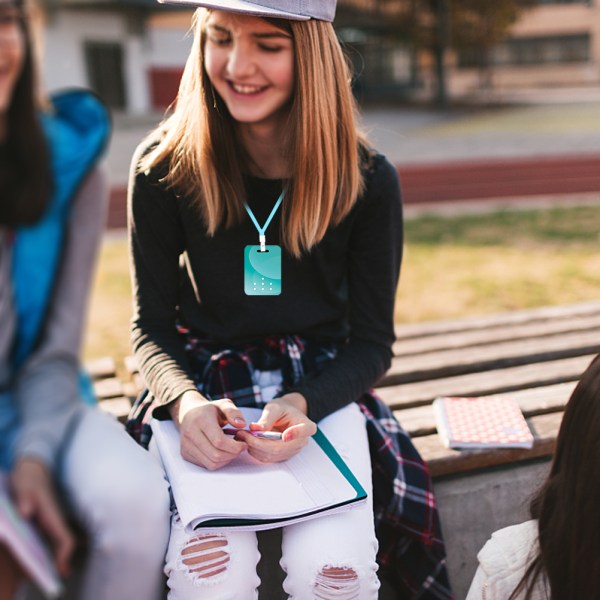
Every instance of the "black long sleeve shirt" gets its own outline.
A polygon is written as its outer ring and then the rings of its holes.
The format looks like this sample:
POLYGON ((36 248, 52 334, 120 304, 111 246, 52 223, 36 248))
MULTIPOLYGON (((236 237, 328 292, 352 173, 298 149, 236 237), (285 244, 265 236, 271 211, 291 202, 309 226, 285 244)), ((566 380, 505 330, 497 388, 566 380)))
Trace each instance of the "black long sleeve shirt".
MULTIPOLYGON (((187 390, 195 389, 181 338, 175 324, 181 322, 195 334, 227 346, 273 335, 295 334, 311 340, 346 344, 336 359, 321 372, 307 377, 294 390, 306 397, 309 417, 316 421, 357 399, 389 369, 394 338, 394 304, 402 255, 403 237, 401 198, 396 170, 382 155, 372 154, 365 168, 366 189, 346 218, 338 226, 330 227, 322 241, 298 260, 286 252, 280 239, 281 208, 266 231, 267 243, 282 245, 282 293, 278 296, 246 296, 244 290, 244 246, 258 244, 258 232, 249 217, 233 228, 220 230, 212 237, 207 235, 196 205, 166 188, 157 172, 132 174, 129 195, 129 221, 134 307, 132 342, 146 383, 161 405, 170 403, 187 390)), ((266 220, 282 190, 283 181, 248 177, 246 181, 247 201, 261 226, 266 220)))

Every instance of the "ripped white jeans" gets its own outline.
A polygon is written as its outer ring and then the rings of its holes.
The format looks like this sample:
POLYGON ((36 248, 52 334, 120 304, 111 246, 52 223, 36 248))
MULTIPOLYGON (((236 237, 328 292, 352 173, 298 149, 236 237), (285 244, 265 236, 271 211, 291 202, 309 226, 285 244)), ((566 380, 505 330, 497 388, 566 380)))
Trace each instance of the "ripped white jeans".
MULTIPOLYGON (((335 446, 369 494, 368 502, 359 508, 288 526, 283 529, 281 565, 287 576, 282 586, 292 600, 376 600, 378 593, 379 583, 375 558, 377 550, 371 496, 371 468, 364 417, 356 404, 351 404, 323 419, 318 425, 335 446)), ((217 530, 187 535, 176 514, 172 518, 172 527, 165 569, 168 578, 169 600, 251 600, 258 597, 257 589, 260 583, 256 568, 260 557, 255 533, 217 530)))

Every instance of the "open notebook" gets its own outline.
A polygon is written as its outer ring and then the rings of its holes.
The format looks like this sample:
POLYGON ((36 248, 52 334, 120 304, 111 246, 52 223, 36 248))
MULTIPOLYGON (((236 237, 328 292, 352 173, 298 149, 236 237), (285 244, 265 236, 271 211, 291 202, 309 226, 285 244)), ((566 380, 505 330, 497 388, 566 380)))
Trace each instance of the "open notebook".
MULTIPOLYGON (((320 430, 299 453, 286 462, 273 464, 259 463, 246 452, 218 471, 210 471, 186 461, 181 457, 179 433, 172 421, 152 420, 151 426, 173 493, 180 517, 188 531, 202 527, 209 528, 224 527, 245 530, 258 530, 274 528, 331 513, 348 509, 365 502, 367 494, 335 449, 320 430)), ((242 408, 247 422, 257 421, 261 413, 259 409, 242 408)))
POLYGON ((62 584, 44 545, 31 525, 18 514, 9 498, 5 479, 0 472, 0 542, 6 546, 22 568, 31 578, 47 598, 56 598, 61 594, 62 584))

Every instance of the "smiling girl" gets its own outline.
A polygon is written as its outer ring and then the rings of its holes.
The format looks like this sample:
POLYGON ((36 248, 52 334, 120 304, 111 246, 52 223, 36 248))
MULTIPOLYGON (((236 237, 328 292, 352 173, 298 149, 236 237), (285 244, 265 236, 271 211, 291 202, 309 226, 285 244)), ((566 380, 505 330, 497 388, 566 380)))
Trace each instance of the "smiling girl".
MULTIPOLYGON (((149 391, 136 402, 128 430, 145 446, 150 438, 149 418, 172 419, 180 431, 182 457, 215 471, 245 451, 263 463, 283 461, 297 453, 320 426, 369 492, 373 475, 376 489, 364 508, 284 527, 281 563, 287 574, 283 589, 293 598, 377 598, 377 563, 406 597, 450 598, 443 562, 443 548, 427 470, 389 410, 369 391, 390 365, 394 328, 393 311, 402 251, 402 210, 396 169, 358 133, 348 68, 333 29, 335 0, 181 2, 204 7, 195 13, 194 40, 173 114, 140 146, 133 164, 129 203, 134 299, 133 344, 149 391), (224 423, 239 429, 245 425, 239 406, 258 406, 263 416, 250 429, 282 432, 281 441, 265 440, 240 430, 232 439, 221 432, 224 423)), ((255 533, 218 531, 186 536, 175 510, 166 567, 171 598, 256 598, 259 581, 255 568, 259 558, 255 533)))

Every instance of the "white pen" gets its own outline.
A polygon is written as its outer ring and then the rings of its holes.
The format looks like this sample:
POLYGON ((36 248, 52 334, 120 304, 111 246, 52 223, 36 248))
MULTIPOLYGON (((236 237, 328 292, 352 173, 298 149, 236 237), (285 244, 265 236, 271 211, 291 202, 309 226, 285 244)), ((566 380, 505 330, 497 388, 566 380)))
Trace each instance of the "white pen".
POLYGON ((240 431, 247 431, 255 437, 264 439, 275 440, 282 440, 282 433, 273 431, 254 431, 247 429, 237 429, 229 427, 226 427, 221 430, 227 435, 234 435, 240 431))

